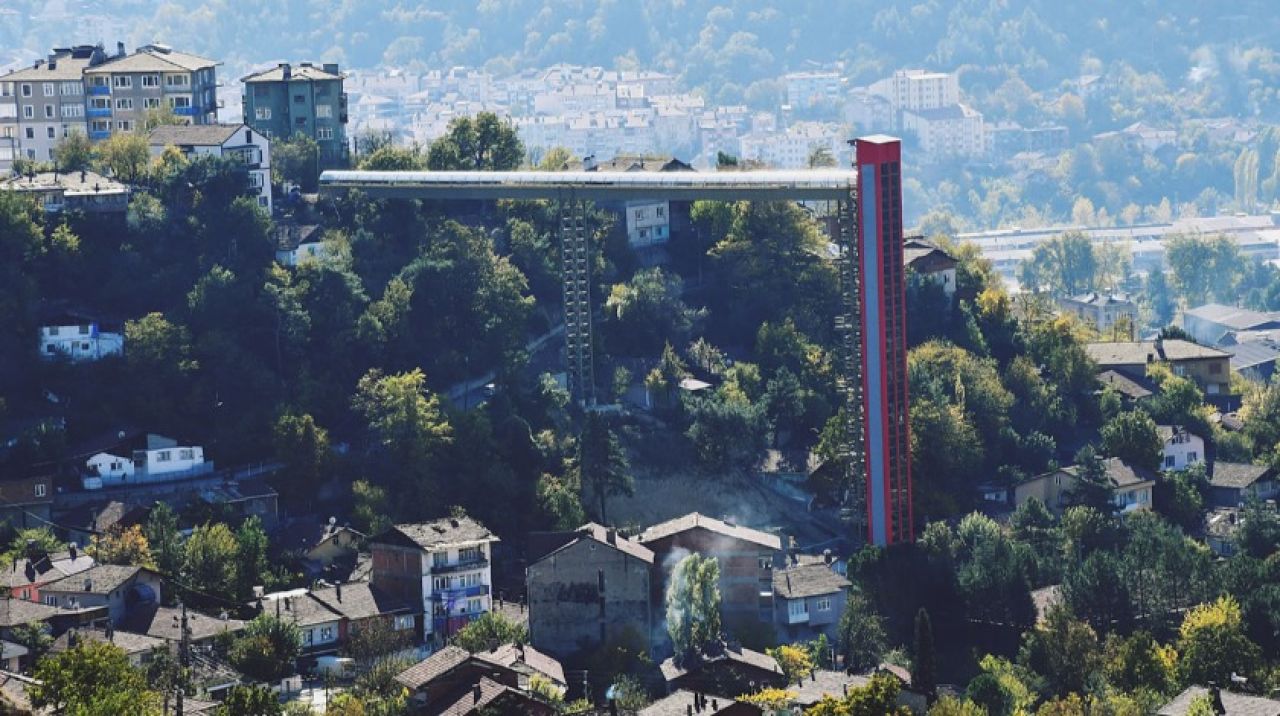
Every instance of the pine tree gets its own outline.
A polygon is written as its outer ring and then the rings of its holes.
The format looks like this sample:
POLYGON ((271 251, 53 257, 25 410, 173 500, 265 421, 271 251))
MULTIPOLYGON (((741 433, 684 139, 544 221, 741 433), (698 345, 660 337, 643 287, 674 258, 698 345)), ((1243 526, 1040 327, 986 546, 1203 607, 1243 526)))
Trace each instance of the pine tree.
POLYGON ((926 609, 922 607, 918 611, 915 618, 912 681, 912 689, 932 697, 936 690, 937 672, 936 654, 931 619, 926 609))

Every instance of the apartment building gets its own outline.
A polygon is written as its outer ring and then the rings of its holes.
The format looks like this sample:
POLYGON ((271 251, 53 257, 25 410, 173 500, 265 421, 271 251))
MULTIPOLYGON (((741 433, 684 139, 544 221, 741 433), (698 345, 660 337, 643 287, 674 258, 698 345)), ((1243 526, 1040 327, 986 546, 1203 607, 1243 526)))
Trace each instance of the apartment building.
POLYGON ((0 77, 0 170, 8 169, 14 159, 23 158, 44 162, 53 161, 56 144, 73 131, 87 132, 85 95, 82 77, 84 71, 105 61, 106 57, 101 46, 86 46, 54 49, 46 59, 37 61, 30 67, 16 70, 0 77))
POLYGON ((930 72, 918 69, 897 70, 891 77, 873 83, 869 88, 872 93, 889 99, 893 112, 897 115, 905 111, 931 110, 956 105, 960 102, 957 76, 949 73, 930 72))
POLYGON ((139 48, 132 54, 124 55, 122 46, 114 58, 84 70, 83 78, 89 138, 93 140, 106 139, 112 132, 131 132, 144 130, 147 112, 167 109, 188 124, 217 124, 216 69, 218 62, 175 50, 165 45, 151 44, 139 48))
POLYGON ((903 110, 900 115, 900 125, 902 130, 916 135, 919 140, 921 149, 932 158, 965 157, 977 157, 984 154, 986 147, 982 114, 965 105, 959 103, 942 107, 903 110))
POLYGON ((371 584, 392 597, 403 600, 413 605, 413 614, 423 614, 423 640, 438 647, 469 622, 491 610, 491 545, 499 539, 482 525, 467 517, 441 519, 426 523, 397 525, 371 538, 371 584))
POLYGON ((786 89, 787 104, 794 110, 801 111, 824 105, 837 106, 841 98, 843 81, 838 72, 800 72, 784 75, 783 79, 786 89))
POLYGON ((318 66, 306 61, 295 67, 287 63, 244 77, 243 111, 245 123, 274 141, 288 140, 297 135, 307 136, 318 143, 322 168, 346 166, 349 156, 346 132, 348 120, 348 97, 344 90, 344 77, 337 64, 329 63, 318 66))

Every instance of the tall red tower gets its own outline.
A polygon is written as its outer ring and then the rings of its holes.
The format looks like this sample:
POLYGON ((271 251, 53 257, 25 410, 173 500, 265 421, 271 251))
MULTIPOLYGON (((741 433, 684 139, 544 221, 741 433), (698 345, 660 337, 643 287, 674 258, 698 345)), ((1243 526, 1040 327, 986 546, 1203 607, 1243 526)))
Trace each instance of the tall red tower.
POLYGON ((914 541, 911 480, 905 300, 901 182, 901 147, 899 139, 875 134, 855 140, 858 193, 856 224, 859 271, 862 399, 866 504, 869 543, 881 546, 914 541))

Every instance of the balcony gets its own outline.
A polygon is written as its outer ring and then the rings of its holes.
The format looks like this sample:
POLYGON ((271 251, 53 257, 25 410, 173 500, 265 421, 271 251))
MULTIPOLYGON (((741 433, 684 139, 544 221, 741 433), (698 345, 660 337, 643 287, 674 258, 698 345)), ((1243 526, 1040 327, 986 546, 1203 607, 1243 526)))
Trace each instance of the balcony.
POLYGON ((488 560, 484 557, 476 559, 471 559, 442 564, 433 564, 431 570, 432 574, 443 574, 482 568, 488 566, 488 560))
POLYGON ((87 94, 90 96, 109 96, 111 93, 111 88, 106 85, 94 86, 96 85, 90 85, 87 89, 87 94))
POLYGON ((433 600, 439 602, 452 602, 462 599, 483 596, 489 594, 490 585, 478 585, 440 590, 433 591, 432 596, 433 600))
POLYGON ((112 115, 112 110, 109 108, 90 108, 86 110, 86 116, 90 118, 110 118, 112 115))
POLYGON ((174 107, 173 111, 175 115, 180 116, 193 117, 199 114, 199 108, 192 106, 187 107, 174 107))
POLYGON ((110 130, 91 130, 88 134, 90 140, 96 141, 100 140, 104 140, 110 137, 110 130))

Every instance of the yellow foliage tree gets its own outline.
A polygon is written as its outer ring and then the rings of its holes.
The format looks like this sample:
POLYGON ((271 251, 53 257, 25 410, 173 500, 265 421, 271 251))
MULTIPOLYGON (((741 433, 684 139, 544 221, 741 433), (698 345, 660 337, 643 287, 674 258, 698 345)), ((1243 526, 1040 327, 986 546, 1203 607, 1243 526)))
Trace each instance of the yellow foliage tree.
POLYGON ((92 539, 88 551, 98 562, 104 564, 133 565, 154 568, 155 564, 148 541, 138 524, 125 529, 114 528, 101 535, 95 535, 92 539))
POLYGON ((753 694, 739 696, 739 701, 751 704, 759 707, 767 712, 779 711, 788 707, 797 696, 797 692, 789 690, 774 688, 765 688, 753 694))
POLYGON ((767 653, 776 659, 789 682, 798 681, 810 675, 814 668, 814 663, 808 652, 801 648, 793 645, 784 645, 773 649, 769 649, 767 653))

